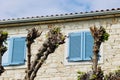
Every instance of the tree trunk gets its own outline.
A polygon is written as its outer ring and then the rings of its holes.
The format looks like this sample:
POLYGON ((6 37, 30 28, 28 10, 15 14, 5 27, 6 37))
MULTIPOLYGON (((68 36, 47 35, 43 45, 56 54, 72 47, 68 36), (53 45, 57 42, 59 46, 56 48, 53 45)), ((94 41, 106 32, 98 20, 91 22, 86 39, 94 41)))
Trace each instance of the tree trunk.
POLYGON ((95 40, 94 42, 93 51, 94 55, 93 56, 93 70, 96 74, 97 71, 97 68, 99 56, 99 51, 101 43, 98 44, 98 41, 95 40))
POLYGON ((48 46, 47 47, 48 41, 46 41, 39 50, 39 51, 36 55, 36 57, 32 64, 30 69, 28 73, 29 73, 30 77, 32 73, 34 71, 36 66, 41 59, 41 57, 45 54, 43 53, 47 50, 48 46))
POLYGON ((28 73, 27 71, 27 80, 30 80, 30 76, 28 72, 29 72, 31 64, 31 44, 27 46, 28 50, 27 48, 28 52, 27 50, 28 53, 27 58, 28 62, 27 67, 28 65, 27 69, 28 73))
POLYGON ((30 29, 32 30, 28 30, 27 39, 26 37, 27 45, 26 43, 27 47, 27 75, 26 73, 27 77, 26 75, 25 79, 30 80, 30 74, 29 73, 31 65, 31 44, 35 41, 33 40, 40 36, 42 32, 39 33, 37 29, 35 28, 30 29))
POLYGON ((98 62, 99 56, 100 46, 103 41, 103 34, 105 33, 105 29, 102 27, 101 26, 98 30, 98 28, 94 26, 95 27, 90 27, 90 30, 92 35, 94 39, 93 53, 92 62, 93 60, 93 71, 96 75, 98 62))
POLYGON ((38 60, 38 63, 35 68, 31 75, 31 76, 30 80, 34 80, 34 79, 36 76, 36 74, 39 69, 44 62, 47 58, 50 52, 48 51, 45 52, 43 58, 42 56, 39 62, 38 60))

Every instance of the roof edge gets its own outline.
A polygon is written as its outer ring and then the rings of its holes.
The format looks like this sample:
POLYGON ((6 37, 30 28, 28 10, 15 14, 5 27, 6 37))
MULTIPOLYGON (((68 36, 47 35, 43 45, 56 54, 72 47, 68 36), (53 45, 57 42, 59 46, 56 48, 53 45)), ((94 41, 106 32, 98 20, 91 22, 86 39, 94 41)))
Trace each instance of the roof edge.
POLYGON ((90 11, 92 12, 79 13, 71 14, 73 13, 69 14, 66 14, 62 15, 64 14, 52 16, 48 16, 42 17, 44 16, 38 17, 33 17, 29 18, 31 17, 23 18, 19 18, 15 19, 5 20, 0 21, 0 25, 11 24, 23 23, 38 22, 46 21, 59 20, 70 19, 79 18, 83 18, 97 16, 102 16, 109 15, 120 14, 120 9, 116 9, 118 10, 111 10, 101 11, 103 10, 94 12, 90 11))

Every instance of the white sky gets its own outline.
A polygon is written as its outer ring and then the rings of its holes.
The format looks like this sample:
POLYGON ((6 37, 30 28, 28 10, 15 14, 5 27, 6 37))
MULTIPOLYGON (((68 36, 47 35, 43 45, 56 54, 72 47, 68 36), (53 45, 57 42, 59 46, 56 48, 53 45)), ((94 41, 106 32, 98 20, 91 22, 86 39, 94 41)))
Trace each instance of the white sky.
POLYGON ((120 0, 0 0, 0 19, 19 18, 26 17, 39 16, 52 15, 59 14, 72 13, 79 12, 92 11, 99 10, 104 9, 102 10, 116 8, 120 8, 120 0))

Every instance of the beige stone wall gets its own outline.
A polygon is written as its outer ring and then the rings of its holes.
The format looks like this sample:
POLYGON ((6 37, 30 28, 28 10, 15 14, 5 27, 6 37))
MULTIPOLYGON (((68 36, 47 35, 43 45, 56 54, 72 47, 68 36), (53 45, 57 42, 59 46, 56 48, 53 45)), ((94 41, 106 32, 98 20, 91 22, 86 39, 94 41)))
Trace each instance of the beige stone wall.
MULTIPOLYGON (((107 31, 110 35, 109 40, 104 43, 103 44, 102 50, 103 54, 102 57, 103 59, 101 63, 100 61, 100 64, 105 73, 115 70, 120 66, 120 45, 120 18, 113 18, 109 19, 102 19, 83 21, 72 22, 62 23, 57 23, 53 25, 58 26, 62 28, 62 32, 66 34, 66 35, 70 32, 84 30, 89 29, 90 26, 104 26, 107 31)), ((77 80, 77 71, 87 71, 91 70, 91 64, 89 63, 82 62, 70 64, 65 62, 65 55, 67 54, 66 51, 66 46, 67 44, 65 43, 56 49, 55 53, 50 54, 48 58, 39 70, 36 78, 34 79, 37 80, 77 80)), ((43 30, 43 35, 42 33, 41 37, 37 38, 35 43, 32 46, 32 53, 34 53, 32 57, 33 60, 35 56, 35 55, 42 44, 42 43, 45 39, 45 33, 47 33, 48 29, 47 25, 37 25, 35 26, 25 26, 17 27, 1 28, 0 30, 5 30, 9 32, 9 36, 26 36, 26 32, 27 33, 26 29, 34 27, 36 27, 40 30, 43 30)), ((6 67, 5 66, 6 70, 0 77, 0 80, 20 80, 24 78, 25 73, 26 65, 22 66, 6 67)))

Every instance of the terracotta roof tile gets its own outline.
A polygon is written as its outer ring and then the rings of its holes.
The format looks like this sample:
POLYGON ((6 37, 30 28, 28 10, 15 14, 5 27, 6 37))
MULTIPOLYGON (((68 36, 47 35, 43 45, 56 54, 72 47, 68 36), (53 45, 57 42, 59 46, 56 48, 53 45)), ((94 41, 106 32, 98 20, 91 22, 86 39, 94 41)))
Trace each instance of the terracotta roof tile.
POLYGON ((117 10, 120 10, 120 8, 117 8, 117 10))

